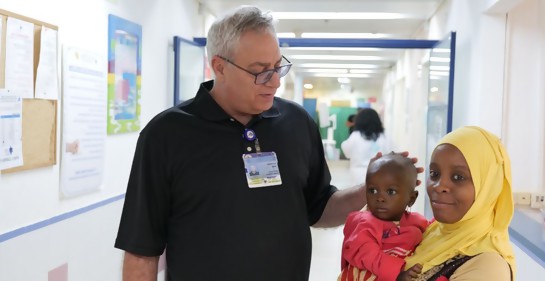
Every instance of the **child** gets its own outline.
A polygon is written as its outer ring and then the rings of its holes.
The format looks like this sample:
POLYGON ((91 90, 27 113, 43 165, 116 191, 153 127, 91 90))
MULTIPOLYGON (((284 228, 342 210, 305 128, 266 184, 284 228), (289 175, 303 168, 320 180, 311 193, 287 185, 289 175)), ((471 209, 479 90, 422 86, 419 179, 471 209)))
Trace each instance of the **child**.
POLYGON ((344 237, 341 262, 342 272, 337 281, 390 280, 412 280, 420 273, 421 267, 418 263, 404 272, 405 259, 422 240, 422 234, 429 223, 422 215, 406 211, 406 208, 413 205, 419 193, 415 189, 417 178, 417 172, 416 168, 410 159, 392 152, 371 162, 367 170, 366 183, 367 210, 349 213, 344 229, 344 237))

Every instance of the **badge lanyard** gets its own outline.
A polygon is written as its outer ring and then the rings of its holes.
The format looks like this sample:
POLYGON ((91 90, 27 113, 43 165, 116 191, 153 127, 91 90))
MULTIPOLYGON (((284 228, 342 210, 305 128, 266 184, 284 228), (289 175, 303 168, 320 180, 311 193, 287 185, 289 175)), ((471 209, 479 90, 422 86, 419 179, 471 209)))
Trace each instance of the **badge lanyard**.
POLYGON ((248 141, 254 141, 255 147, 257 153, 260 153, 261 151, 260 147, 259 142, 255 133, 253 130, 247 128, 244 130, 243 137, 248 141))
POLYGON ((266 152, 262 152, 256 134, 253 130, 246 128, 243 133, 243 138, 249 142, 253 141, 255 146, 256 153, 246 153, 242 155, 248 187, 253 188, 275 186, 281 186, 282 182, 280 172, 278 165, 278 160, 274 151, 266 152))

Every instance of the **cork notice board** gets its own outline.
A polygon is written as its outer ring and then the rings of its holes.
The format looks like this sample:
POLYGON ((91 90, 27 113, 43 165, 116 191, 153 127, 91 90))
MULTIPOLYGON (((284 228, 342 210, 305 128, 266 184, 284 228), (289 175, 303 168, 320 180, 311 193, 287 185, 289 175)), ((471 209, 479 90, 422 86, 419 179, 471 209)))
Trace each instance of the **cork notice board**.
MULTIPOLYGON (((3 173, 8 173, 55 165, 56 157, 57 100, 29 99, 24 99, 22 106, 22 135, 23 157, 24 165, 0 171, 3 173)), ((7 17, 12 17, 34 24, 34 84, 36 77, 36 73, 39 60, 40 50, 41 33, 42 25, 58 31, 58 26, 56 26, 0 9, 0 15, 2 22, 2 34, 0 50, 0 89, 5 87, 6 38, 7 17)))

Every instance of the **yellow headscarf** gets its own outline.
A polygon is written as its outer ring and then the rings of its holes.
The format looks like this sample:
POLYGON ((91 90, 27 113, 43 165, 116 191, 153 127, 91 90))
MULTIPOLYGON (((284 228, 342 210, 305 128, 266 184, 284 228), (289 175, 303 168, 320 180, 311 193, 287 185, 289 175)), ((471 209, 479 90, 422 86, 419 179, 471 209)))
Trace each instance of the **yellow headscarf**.
POLYGON ((471 256, 486 252, 498 252, 509 264, 515 277, 515 263, 513 251, 509 240, 508 227, 513 215, 514 209, 511 185, 511 170, 509 156, 498 138, 480 127, 470 127, 460 128, 448 134, 438 144, 450 143, 459 149, 468 163, 475 188, 475 201, 461 220, 452 224, 446 224, 435 221, 426 229, 422 242, 416 249, 414 255, 406 259, 406 269, 417 263, 423 264, 423 273, 459 254, 471 256))

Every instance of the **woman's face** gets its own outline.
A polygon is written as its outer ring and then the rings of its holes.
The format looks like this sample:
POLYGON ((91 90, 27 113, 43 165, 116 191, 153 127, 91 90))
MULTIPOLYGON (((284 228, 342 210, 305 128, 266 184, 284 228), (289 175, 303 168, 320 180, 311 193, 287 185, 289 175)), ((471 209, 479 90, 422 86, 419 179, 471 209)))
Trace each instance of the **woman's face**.
POLYGON ((462 153, 454 146, 450 144, 440 144, 434 151, 432 155, 427 180, 427 191, 435 219, 440 222, 450 224, 460 221, 470 208, 475 200, 475 188, 472 179, 469 167, 462 153))

